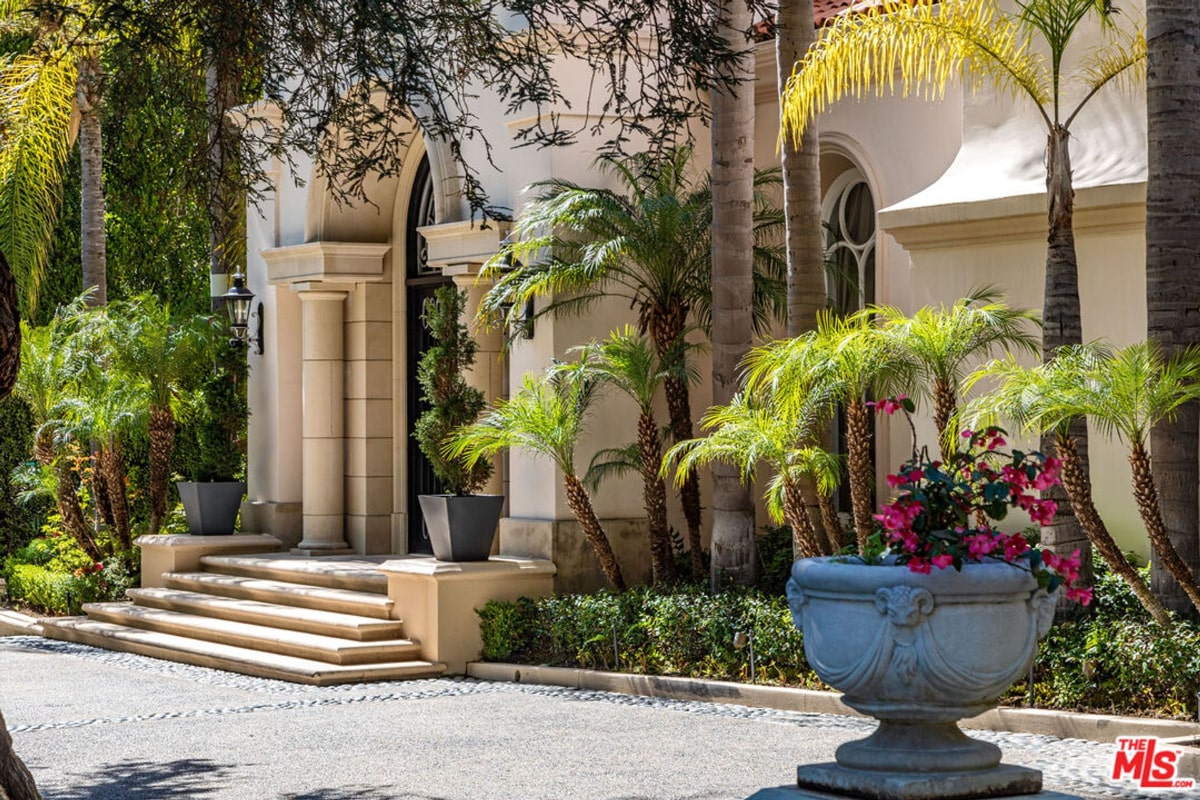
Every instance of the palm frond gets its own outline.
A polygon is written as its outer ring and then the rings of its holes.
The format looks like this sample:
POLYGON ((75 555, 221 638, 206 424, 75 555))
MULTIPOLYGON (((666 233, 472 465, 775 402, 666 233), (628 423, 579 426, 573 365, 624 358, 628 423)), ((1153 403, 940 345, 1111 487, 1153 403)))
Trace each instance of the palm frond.
POLYGON ((961 75, 971 89, 989 81, 1015 94, 1027 94, 1040 108, 1052 99, 1049 75, 1028 34, 1017 21, 1002 14, 992 0, 917 0, 911 3, 887 2, 835 18, 793 71, 783 94, 782 135, 790 135, 797 143, 809 121, 844 96, 861 97, 872 88, 880 95, 897 91, 906 96, 942 97, 950 80, 961 75))
POLYGON ((1088 91, 1069 116, 1065 125, 1069 128, 1074 119, 1092 98, 1105 86, 1111 83, 1121 90, 1130 91, 1141 85, 1145 79, 1147 48, 1144 28, 1139 27, 1131 32, 1121 32, 1102 47, 1092 50, 1080 63, 1076 77, 1084 83, 1088 91))
POLYGON ((636 441, 620 448, 608 448, 598 451, 591 460, 582 481, 591 492, 597 491, 601 483, 610 478, 623 476, 631 472, 641 471, 642 463, 640 450, 636 441))

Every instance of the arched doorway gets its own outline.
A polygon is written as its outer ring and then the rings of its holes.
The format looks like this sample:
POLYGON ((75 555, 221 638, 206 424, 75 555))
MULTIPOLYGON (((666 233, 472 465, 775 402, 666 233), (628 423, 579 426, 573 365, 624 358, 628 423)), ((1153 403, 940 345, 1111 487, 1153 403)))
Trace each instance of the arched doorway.
POLYGON ((428 460, 411 436, 416 420, 426 408, 417 379, 417 366, 422 356, 432 343, 421 318, 424 303, 442 286, 452 284, 452 280, 444 276, 439 268, 429 266, 427 243, 417 229, 435 223, 434 183, 428 156, 423 156, 415 177, 408 207, 405 231, 405 300, 406 306, 407 422, 403 434, 409 437, 407 449, 407 485, 408 553, 432 553, 418 501, 418 494, 437 494, 443 490, 428 460))

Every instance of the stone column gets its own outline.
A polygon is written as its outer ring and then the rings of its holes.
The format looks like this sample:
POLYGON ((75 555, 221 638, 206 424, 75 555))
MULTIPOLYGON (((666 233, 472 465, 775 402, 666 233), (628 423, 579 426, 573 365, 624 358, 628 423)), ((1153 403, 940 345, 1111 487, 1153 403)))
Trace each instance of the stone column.
POLYGON ((321 283, 297 283, 292 286, 301 299, 303 411, 302 441, 303 477, 303 539, 292 552, 307 555, 353 554, 345 539, 344 348, 344 308, 348 289, 321 283))

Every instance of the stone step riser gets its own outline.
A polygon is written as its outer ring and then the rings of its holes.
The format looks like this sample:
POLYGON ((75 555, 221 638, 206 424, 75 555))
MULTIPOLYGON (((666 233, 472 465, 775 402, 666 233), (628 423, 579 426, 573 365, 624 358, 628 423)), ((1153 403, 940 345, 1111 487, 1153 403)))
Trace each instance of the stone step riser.
POLYGON ((223 670, 256 677, 320 686, 365 682, 438 677, 444 672, 444 665, 418 660, 392 663, 340 666, 189 639, 151 631, 76 618, 53 620, 45 625, 45 635, 49 638, 80 643, 121 652, 133 653, 180 663, 223 670))
POLYGON ((124 604, 86 604, 83 608, 89 619, 247 649, 340 665, 348 665, 415 660, 420 658, 420 646, 408 640, 395 640, 379 642, 358 642, 185 614, 124 604))
POLYGON ((247 556, 206 555, 200 559, 201 569, 207 572, 320 587, 383 595, 387 594, 387 577, 368 567, 345 562, 247 556))
POLYGON ((136 605, 220 619, 359 641, 376 641, 404 638, 403 623, 397 620, 382 620, 363 616, 267 603, 251 600, 225 597, 209 594, 165 589, 132 589, 127 593, 136 605))
POLYGON ((165 573, 162 583, 168 588, 232 598, 251 600, 285 606, 291 606, 389 620, 395 619, 393 602, 384 596, 322 587, 313 587, 244 577, 203 573, 165 573))

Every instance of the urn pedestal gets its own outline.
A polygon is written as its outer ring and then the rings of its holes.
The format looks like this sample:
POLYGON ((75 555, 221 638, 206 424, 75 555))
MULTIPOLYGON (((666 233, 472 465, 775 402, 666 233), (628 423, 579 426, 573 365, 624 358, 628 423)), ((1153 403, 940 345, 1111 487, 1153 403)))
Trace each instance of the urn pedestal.
POLYGON ((946 568, 924 576, 901 566, 872 566, 836 557, 800 560, 794 565, 787 589, 794 622, 803 632, 807 661, 821 679, 843 693, 846 704, 880 721, 873 735, 838 747, 835 763, 799 766, 799 787, 876 800, 996 797, 1037 793, 1043 778, 1038 770, 1001 764, 1000 748, 965 736, 956 723, 993 707, 1009 686, 1027 672, 1039 640, 1050 628, 1055 604, 1026 570, 1004 563, 966 564, 961 572, 946 568))

